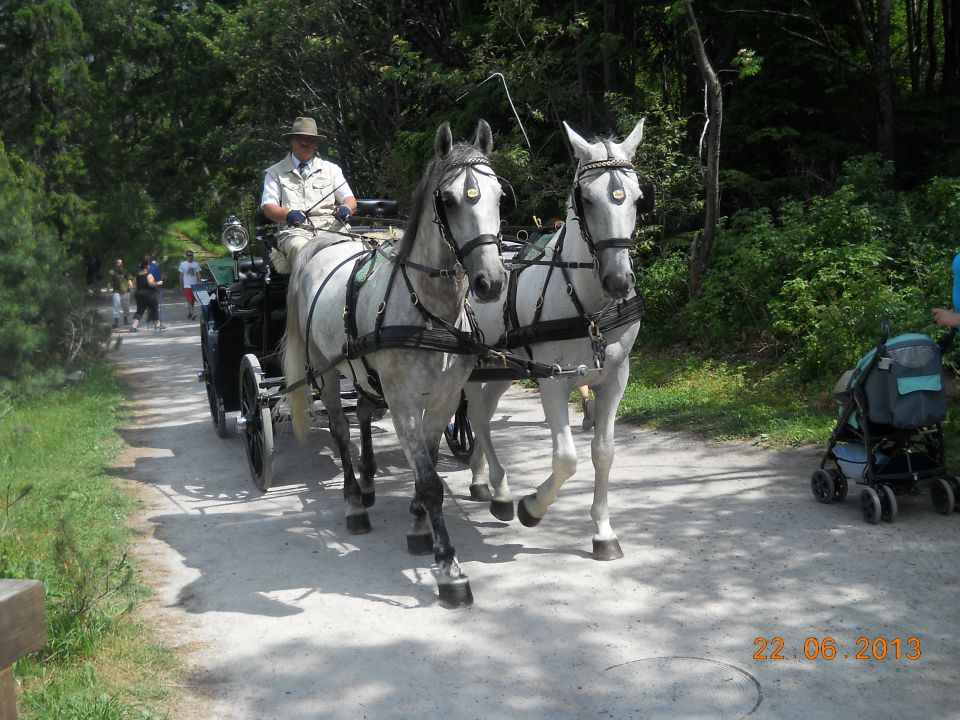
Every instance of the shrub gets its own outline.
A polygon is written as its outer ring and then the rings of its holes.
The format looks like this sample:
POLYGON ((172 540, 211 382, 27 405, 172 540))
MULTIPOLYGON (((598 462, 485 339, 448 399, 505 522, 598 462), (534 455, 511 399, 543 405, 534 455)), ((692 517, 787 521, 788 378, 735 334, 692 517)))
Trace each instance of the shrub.
POLYGON ((0 254, 3 260, 0 264, 0 345, 4 350, 4 362, 0 367, 0 392, 15 394, 59 380, 68 366, 99 352, 102 345, 102 331, 92 313, 84 307, 81 288, 71 279, 81 277, 79 259, 68 257, 55 230, 37 218, 48 215, 42 204, 41 177, 36 168, 9 155, 0 143, 0 254))

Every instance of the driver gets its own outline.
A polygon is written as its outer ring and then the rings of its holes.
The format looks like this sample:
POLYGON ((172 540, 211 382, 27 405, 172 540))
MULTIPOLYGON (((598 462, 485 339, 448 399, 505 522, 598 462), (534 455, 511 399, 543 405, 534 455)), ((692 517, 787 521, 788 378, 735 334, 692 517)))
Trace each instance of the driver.
POLYGON ((315 119, 308 117, 298 117, 284 137, 289 138, 291 153, 266 170, 260 207, 268 218, 282 226, 276 234, 279 253, 272 253, 275 267, 282 272, 289 272, 297 250, 313 237, 315 230, 339 229, 356 210, 357 201, 339 166, 315 155, 320 137, 315 119))

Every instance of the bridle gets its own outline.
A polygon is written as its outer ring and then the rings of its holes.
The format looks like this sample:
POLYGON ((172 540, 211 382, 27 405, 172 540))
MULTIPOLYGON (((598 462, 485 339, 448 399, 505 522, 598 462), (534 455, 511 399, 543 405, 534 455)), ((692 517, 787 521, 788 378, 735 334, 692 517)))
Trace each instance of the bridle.
POLYGON ((626 199, 626 194, 621 175, 627 172, 637 173, 633 162, 608 157, 607 159, 588 163, 578 168, 573 190, 574 210, 580 226, 581 234, 586 243, 590 253, 596 262, 597 255, 600 251, 610 248, 619 248, 630 249, 633 244, 633 237, 608 238, 598 241, 594 240, 588 226, 586 214, 584 210, 582 198, 581 181, 584 176, 592 172, 610 172, 607 190, 607 197, 610 202, 616 205, 622 205, 626 199))
POLYGON ((454 180, 462 174, 466 174, 463 193, 466 202, 471 205, 475 205, 481 200, 481 191, 475 174, 480 174, 497 177, 494 172, 474 171, 475 167, 484 166, 492 168, 491 162, 486 157, 478 156, 455 161, 452 168, 444 177, 433 194, 435 217, 434 221, 438 228, 441 236, 453 253, 456 259, 455 272, 458 266, 461 272, 455 274, 461 278, 467 256, 476 249, 485 245, 496 245, 499 253, 501 249, 501 236, 487 233, 478 235, 461 247, 454 241, 442 196, 442 186, 454 180))

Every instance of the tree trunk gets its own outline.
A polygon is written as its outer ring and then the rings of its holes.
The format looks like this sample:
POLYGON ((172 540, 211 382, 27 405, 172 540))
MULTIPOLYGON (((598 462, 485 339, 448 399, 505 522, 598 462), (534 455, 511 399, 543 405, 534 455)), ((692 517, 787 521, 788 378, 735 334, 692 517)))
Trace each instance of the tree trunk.
POLYGON ((697 234, 691 246, 690 273, 687 292, 692 299, 699 290, 716 237, 719 208, 719 165, 722 112, 722 89, 718 78, 708 58, 693 9, 690 2, 686 2, 687 32, 697 64, 706 86, 706 165, 704 169, 705 211, 703 230, 697 234))
POLYGON ((864 47, 869 59, 876 98, 877 108, 876 134, 878 151, 885 160, 891 163, 895 162, 894 118, 894 88, 890 46, 891 24, 891 0, 877 0, 874 17, 868 18, 860 0, 853 0, 864 47))
POLYGON ((938 56, 936 38, 936 28, 935 5, 934 0, 927 0, 927 11, 926 28, 928 63, 927 72, 925 80, 925 95, 928 100, 932 99, 934 91, 934 84, 938 63, 938 56))
POLYGON ((943 97, 955 94, 960 88, 960 0, 942 0, 942 7, 944 50, 940 92, 943 97))

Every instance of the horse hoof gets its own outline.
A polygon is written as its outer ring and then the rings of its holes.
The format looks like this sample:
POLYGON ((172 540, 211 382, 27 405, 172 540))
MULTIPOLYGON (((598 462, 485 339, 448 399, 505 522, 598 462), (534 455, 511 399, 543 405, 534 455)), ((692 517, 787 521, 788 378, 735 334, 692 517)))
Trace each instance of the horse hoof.
POLYGON ((522 525, 526 527, 534 527, 538 525, 542 518, 535 517, 526 508, 526 497, 517 504, 517 516, 522 525))
POLYGON ((469 581, 466 577, 462 578, 449 583, 438 584, 439 592, 439 600, 441 605, 448 609, 471 606, 474 600, 469 581))
POLYGON ((512 501, 494 500, 490 500, 490 513, 499 520, 506 522, 513 520, 514 516, 514 506, 512 501))
POLYGON ((368 513, 353 513, 346 516, 346 525, 348 533, 354 535, 358 535, 370 533, 372 529, 368 513))
POLYGON ((431 534, 428 533, 424 534, 407 534, 407 542, 408 552, 413 555, 425 555, 432 554, 433 550, 433 539, 431 534))
POLYGON ((472 500, 480 502, 490 502, 492 499, 492 494, 489 487, 486 483, 470 485, 470 496, 472 500))
POLYGON ((624 554, 616 537, 610 540, 593 540, 593 551, 594 559, 601 561, 609 561, 623 558, 624 554))
POLYGON ((373 507, 375 503, 376 495, 375 491, 368 492, 370 493, 361 492, 361 500, 363 508, 368 508, 373 507))

